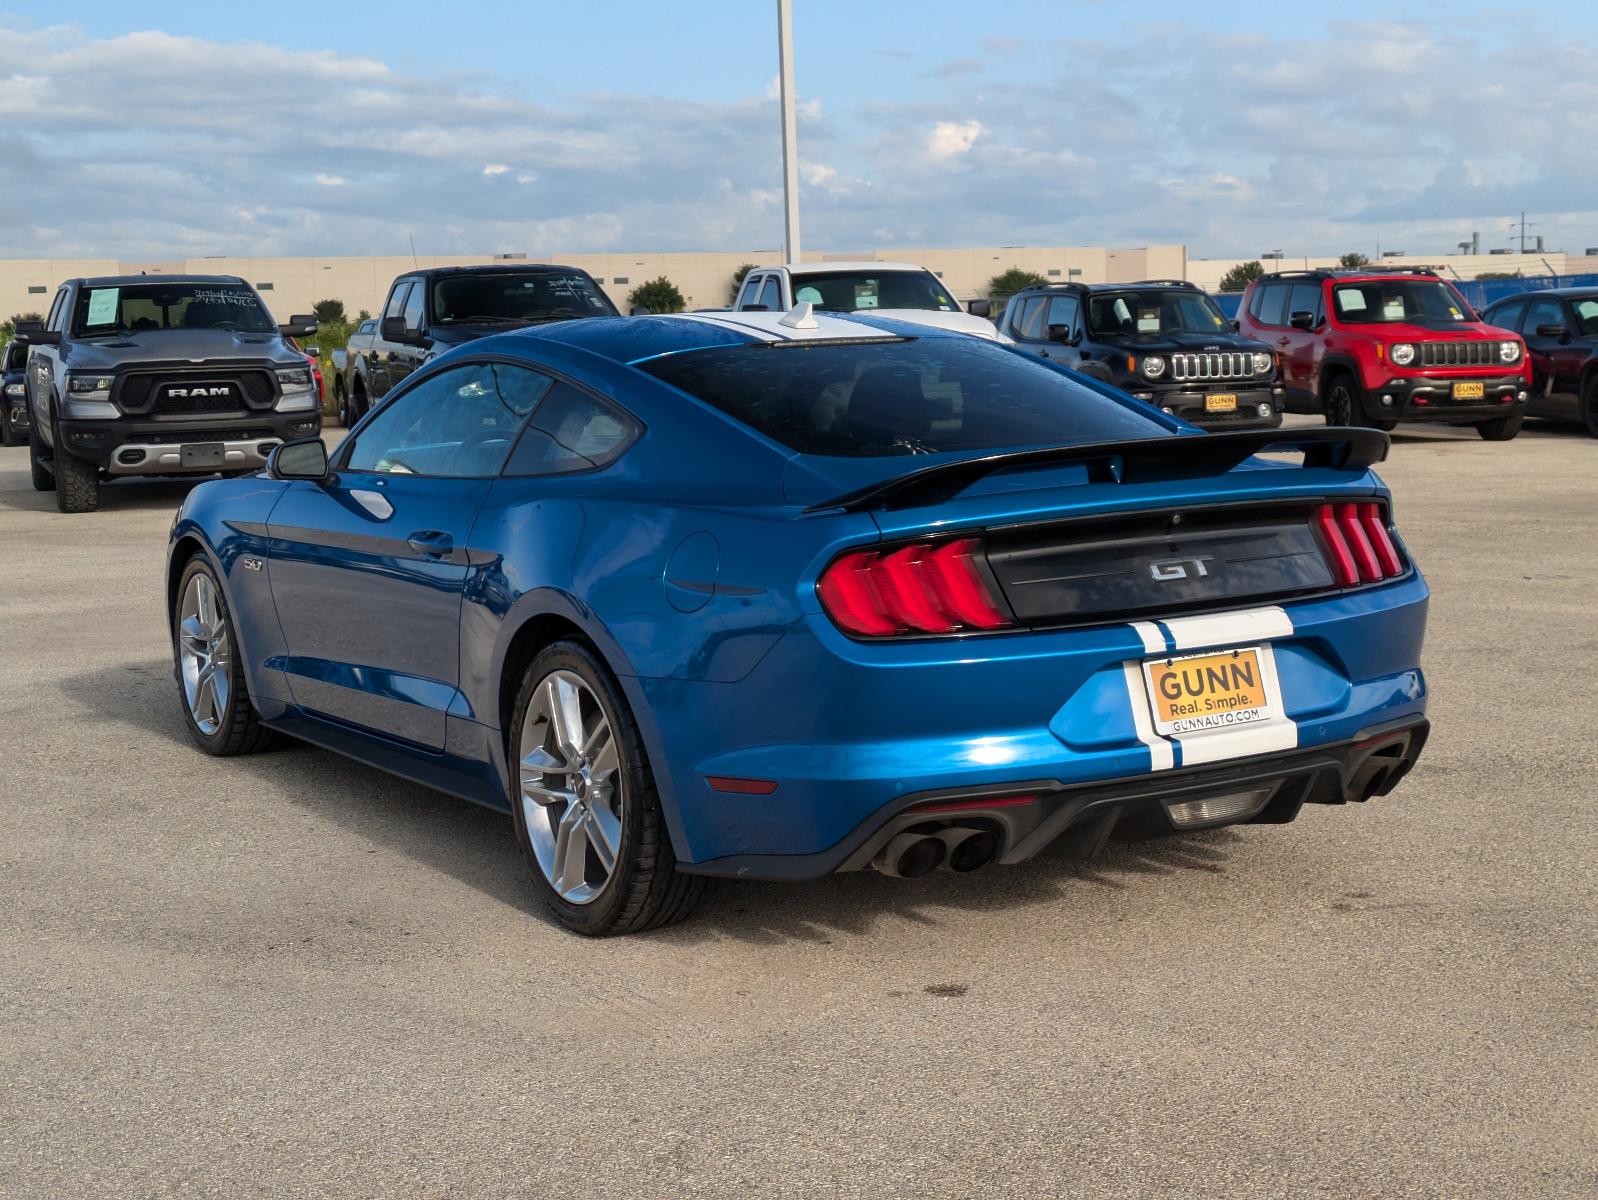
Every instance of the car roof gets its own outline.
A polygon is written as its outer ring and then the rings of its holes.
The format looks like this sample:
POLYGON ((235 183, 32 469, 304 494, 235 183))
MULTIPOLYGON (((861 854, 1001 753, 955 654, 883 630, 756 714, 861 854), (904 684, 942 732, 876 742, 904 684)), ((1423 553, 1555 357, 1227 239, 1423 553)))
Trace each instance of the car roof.
POLYGON ((1062 282, 1029 285, 1014 295, 1045 294, 1109 293, 1137 290, 1155 290, 1164 289, 1194 292, 1203 292, 1202 288, 1190 281, 1178 280, 1141 280, 1112 283, 1107 282, 1090 284, 1062 282))
POLYGON ((623 363, 635 363, 664 355, 696 350, 782 342, 888 342, 910 338, 969 335, 890 320, 829 313, 813 313, 814 328, 795 328, 781 323, 786 314, 771 312, 738 312, 734 313, 690 313, 653 316, 584 318, 508 332, 498 337, 509 339, 535 338, 564 344, 623 363))
POLYGON ((1534 289, 1510 294, 1491 302, 1491 306, 1532 297, 1557 297, 1567 299, 1598 297, 1598 288, 1590 287, 1571 287, 1534 289))
MULTIPOLYGON (((831 273, 837 271, 847 271, 868 270, 882 272, 926 272, 926 268, 914 263, 867 260, 842 260, 818 262, 781 264, 791 275, 831 273)), ((756 269, 775 269, 770 266, 756 269)))
POLYGON ((396 278, 429 277, 464 275, 576 273, 588 275, 580 268, 560 264, 538 263, 510 260, 497 263, 448 266, 433 266, 400 273, 396 278))
POLYGON ((171 274, 161 273, 118 275, 76 278, 64 282, 93 287, 167 283, 188 284, 198 283, 215 284, 244 284, 244 278, 234 275, 171 274))

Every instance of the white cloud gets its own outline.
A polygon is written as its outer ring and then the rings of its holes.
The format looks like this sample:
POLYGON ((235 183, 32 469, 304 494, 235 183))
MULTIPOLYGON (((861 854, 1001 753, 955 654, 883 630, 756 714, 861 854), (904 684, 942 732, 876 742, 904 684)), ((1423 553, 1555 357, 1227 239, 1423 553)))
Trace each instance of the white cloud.
POLYGON ((482 167, 482 175, 491 177, 503 175, 508 173, 512 170, 509 166, 501 163, 492 163, 482 167))
POLYGON ((947 161, 968 152, 984 131, 982 123, 975 119, 963 121, 937 121, 926 139, 927 154, 936 161, 947 161))
POLYGON ((314 177, 315 182, 319 185, 333 187, 341 187, 346 185, 347 181, 344 177, 337 175, 321 173, 317 173, 314 177))

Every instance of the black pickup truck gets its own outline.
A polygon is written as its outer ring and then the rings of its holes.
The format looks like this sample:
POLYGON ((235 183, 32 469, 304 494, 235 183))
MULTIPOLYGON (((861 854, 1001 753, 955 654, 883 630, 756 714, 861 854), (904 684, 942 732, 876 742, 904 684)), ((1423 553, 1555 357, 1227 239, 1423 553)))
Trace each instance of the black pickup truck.
POLYGON ((5 345, 0 361, 3 372, 3 396, 0 400, 0 445, 8 446, 27 442, 27 416, 25 380, 25 369, 27 358, 27 342, 14 340, 5 345))
POLYGON ((288 325, 276 326, 255 290, 238 277, 137 275, 72 279, 60 285, 45 322, 18 323, 17 338, 30 346, 25 374, 33 487, 54 492, 61 512, 90 512, 98 506, 101 481, 110 477, 248 473, 262 468, 275 444, 317 433, 320 427, 319 404, 307 358, 286 339, 315 333, 314 317, 295 317, 288 325))
POLYGON ((359 420, 387 391, 420 365, 457 345, 509 329, 578 318, 620 315, 593 278, 580 269, 563 265, 525 263, 441 267, 417 270, 395 279, 373 331, 361 325, 342 356, 335 350, 335 395, 348 424, 359 420))

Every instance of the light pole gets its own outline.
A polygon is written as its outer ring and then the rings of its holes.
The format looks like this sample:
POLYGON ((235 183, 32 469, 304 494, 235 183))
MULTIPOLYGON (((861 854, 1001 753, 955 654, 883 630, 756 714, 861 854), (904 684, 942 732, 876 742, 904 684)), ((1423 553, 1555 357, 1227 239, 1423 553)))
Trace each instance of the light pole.
POLYGON ((797 144, 795 98, 793 79, 791 0, 778 0, 779 86, 782 127, 782 147, 785 207, 785 253, 787 262, 798 262, 800 257, 800 241, 797 144))

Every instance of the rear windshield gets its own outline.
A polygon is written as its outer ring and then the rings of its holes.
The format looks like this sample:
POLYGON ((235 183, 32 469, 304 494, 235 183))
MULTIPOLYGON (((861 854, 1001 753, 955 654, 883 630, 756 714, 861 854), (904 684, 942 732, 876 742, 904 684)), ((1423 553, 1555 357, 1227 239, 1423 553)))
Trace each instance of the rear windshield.
POLYGON ((1152 417, 1087 388, 1051 368, 975 338, 932 338, 847 344, 738 346, 668 355, 640 364, 642 370, 708 403, 800 453, 833 456, 881 456, 1082 443, 1158 436, 1168 431, 1152 417))
POLYGON ((530 324, 584 317, 618 315, 613 305, 588 276, 579 273, 525 272, 521 273, 457 275, 440 278, 432 286, 432 305, 436 324, 530 324))
POLYGON ((885 271, 852 270, 824 273, 807 273, 795 276, 792 282, 795 302, 810 302, 815 308, 830 311, 851 312, 881 309, 902 309, 958 312, 959 307, 934 274, 926 271, 885 271))
POLYGON ((73 331, 78 337, 100 333, 137 332, 177 329, 212 329, 254 333, 275 332, 276 326, 253 289, 241 284, 211 283, 142 283, 80 288, 74 307, 73 331))

